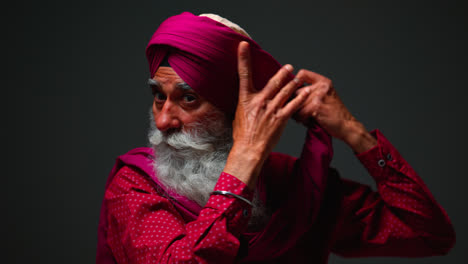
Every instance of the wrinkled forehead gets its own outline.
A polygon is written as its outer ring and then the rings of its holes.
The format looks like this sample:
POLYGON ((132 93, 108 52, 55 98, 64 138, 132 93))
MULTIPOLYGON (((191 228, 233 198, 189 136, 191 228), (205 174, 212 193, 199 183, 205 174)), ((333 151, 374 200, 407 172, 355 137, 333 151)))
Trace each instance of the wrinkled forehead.
POLYGON ((157 88, 161 88, 165 85, 174 85, 178 88, 179 88, 183 90, 193 90, 171 67, 162 66, 158 68, 158 69, 153 77, 147 81, 149 85, 157 88))

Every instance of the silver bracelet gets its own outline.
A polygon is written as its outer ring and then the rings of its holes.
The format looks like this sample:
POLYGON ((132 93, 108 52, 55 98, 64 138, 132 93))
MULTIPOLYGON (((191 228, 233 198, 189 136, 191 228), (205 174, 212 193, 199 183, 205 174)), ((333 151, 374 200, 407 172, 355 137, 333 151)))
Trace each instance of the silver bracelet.
POLYGON ((243 197, 227 191, 222 191, 219 190, 211 192, 211 194, 215 194, 228 195, 232 196, 241 200, 245 202, 251 206, 253 206, 252 202, 247 199, 243 197))

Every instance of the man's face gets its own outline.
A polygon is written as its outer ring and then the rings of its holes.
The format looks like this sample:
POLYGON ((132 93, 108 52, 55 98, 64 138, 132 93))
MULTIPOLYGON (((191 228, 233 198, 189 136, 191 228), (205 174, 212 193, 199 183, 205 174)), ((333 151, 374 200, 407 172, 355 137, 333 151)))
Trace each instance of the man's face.
POLYGON ((220 112, 212 104, 205 100, 187 85, 177 74, 171 67, 159 67, 153 78, 154 83, 150 85, 154 96, 152 109, 156 127, 163 132, 172 129, 177 130, 182 128, 185 132, 191 126, 210 118, 213 113, 220 112))

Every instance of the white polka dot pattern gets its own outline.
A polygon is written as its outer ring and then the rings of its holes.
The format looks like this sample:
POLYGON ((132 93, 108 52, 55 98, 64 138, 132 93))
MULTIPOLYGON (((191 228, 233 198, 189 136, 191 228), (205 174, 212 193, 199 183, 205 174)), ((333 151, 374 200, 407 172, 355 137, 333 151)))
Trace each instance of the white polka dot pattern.
MULTIPOLYGON (((217 263, 221 261, 225 263, 233 262, 239 246, 238 236, 246 229, 250 214, 250 206, 244 202, 232 197, 220 195, 212 195, 196 221, 186 223, 168 199, 160 196, 146 177, 130 167, 123 167, 116 175, 105 194, 105 198, 108 204, 108 218, 109 222, 108 237, 108 243, 118 263, 217 263), (248 210, 248 216, 243 215, 243 210, 248 210)), ((251 201, 253 195, 246 185, 231 175, 222 173, 214 190, 225 190, 243 196, 251 201)))

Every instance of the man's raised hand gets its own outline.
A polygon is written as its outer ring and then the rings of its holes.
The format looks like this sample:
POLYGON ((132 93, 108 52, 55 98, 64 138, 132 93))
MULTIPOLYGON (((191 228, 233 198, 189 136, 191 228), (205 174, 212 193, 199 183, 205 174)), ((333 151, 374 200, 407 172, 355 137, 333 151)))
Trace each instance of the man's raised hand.
POLYGON ((301 89, 293 99, 288 101, 291 95, 295 93, 300 84, 297 79, 287 82, 293 69, 291 65, 285 65, 273 76, 262 90, 258 90, 253 86, 249 46, 248 42, 240 42, 238 49, 238 69, 240 85, 239 90, 239 98, 234 121, 233 122, 233 145, 224 171, 237 177, 248 185, 253 188, 263 163, 279 140, 288 120, 302 105, 310 92, 309 88, 301 89))

